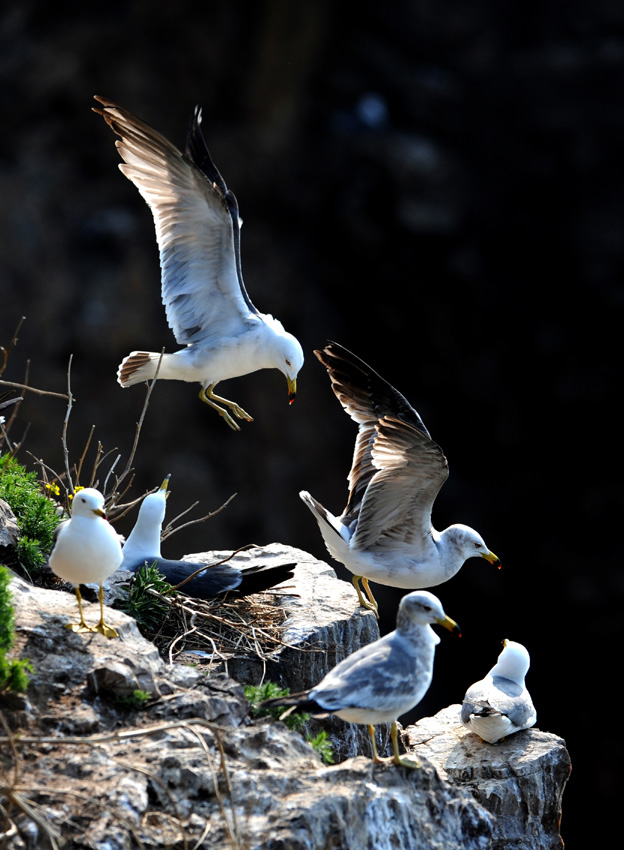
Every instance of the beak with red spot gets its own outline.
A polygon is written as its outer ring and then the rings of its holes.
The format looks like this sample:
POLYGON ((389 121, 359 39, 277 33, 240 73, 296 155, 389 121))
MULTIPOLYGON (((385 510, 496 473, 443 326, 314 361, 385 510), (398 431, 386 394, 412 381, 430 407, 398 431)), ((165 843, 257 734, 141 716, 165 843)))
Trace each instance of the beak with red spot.
POLYGON ((489 551, 481 556, 491 563, 491 564, 501 570, 502 566, 500 560, 493 552, 489 551))

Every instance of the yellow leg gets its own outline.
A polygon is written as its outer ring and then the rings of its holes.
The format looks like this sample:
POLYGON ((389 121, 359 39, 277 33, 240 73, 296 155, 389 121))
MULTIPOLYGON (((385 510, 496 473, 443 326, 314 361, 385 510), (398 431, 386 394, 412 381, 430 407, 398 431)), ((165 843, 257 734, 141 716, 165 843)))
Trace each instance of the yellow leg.
POLYGON ((368 610, 372 610, 377 618, 379 619, 377 604, 372 596, 366 579, 360 576, 353 575, 352 581, 357 593, 360 606, 368 610), (360 578, 366 590, 371 602, 365 599, 359 586, 360 578))
POLYGON ((240 427, 235 421, 230 414, 222 405, 226 405, 238 419, 243 419, 247 421, 253 421, 252 417, 236 403, 219 396, 214 393, 214 383, 207 388, 202 388, 199 394, 199 398, 204 402, 215 409, 228 425, 231 429, 239 431, 240 427))
POLYGON ((369 586, 368 579, 362 576, 362 584, 370 602, 370 610, 373 610, 377 618, 379 619, 378 610, 378 605, 369 586))
POLYGON ((92 632, 93 628, 87 625, 84 619, 82 604, 82 598, 79 587, 75 585, 75 592, 78 604, 80 618, 79 623, 67 623, 64 627, 75 632, 92 632))
POLYGON ((385 762, 379 756, 376 744, 375 735, 375 728, 372 724, 368 726, 368 729, 372 745, 373 758, 373 762, 377 764, 385 762))
POLYGON ((391 736, 394 754, 393 760, 394 764, 413 769, 417 769, 423 766, 422 764, 416 755, 404 757, 400 755, 398 745, 398 731, 396 722, 393 722, 391 728, 391 736))
POLYGON ((100 611, 101 613, 100 620, 93 630, 110 639, 118 637, 118 632, 112 627, 105 624, 104 619, 104 593, 102 585, 100 585, 98 596, 100 603, 100 611))

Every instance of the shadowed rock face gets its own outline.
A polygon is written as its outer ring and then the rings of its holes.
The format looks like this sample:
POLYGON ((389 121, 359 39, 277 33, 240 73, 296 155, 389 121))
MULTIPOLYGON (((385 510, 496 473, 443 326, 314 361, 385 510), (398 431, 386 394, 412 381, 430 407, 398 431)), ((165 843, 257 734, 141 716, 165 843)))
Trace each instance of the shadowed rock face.
MULTIPOLYGON (((40 820, 36 823, 14 805, 11 816, 20 830, 8 839, 7 850, 46 846, 45 831, 50 831, 71 850, 88 844, 130 850, 139 841, 147 847, 194 845, 204 834, 202 846, 316 850, 329 847, 418 848, 462 847, 473 850, 502 846, 507 836, 522 840, 522 848, 552 848, 560 845, 556 824, 570 761, 560 738, 533 730, 518 734, 494 747, 484 745, 460 725, 457 705, 406 729, 403 741, 423 759, 423 769, 408 771, 358 756, 327 768, 303 738, 275 720, 251 720, 241 684, 227 675, 163 661, 154 646, 141 636, 133 620, 115 609, 107 609, 107 619, 120 633, 120 640, 69 632, 62 626, 76 613, 73 594, 33 587, 16 578, 11 584, 17 624, 16 654, 30 657, 35 670, 26 696, 0 702, 0 708, 14 732, 19 732, 21 796, 37 804, 40 820), (137 689, 151 694, 142 707, 132 700, 137 689)), ((246 559, 287 559, 298 562, 292 594, 278 599, 287 613, 283 634, 285 646, 270 661, 284 682, 309 687, 344 655, 377 636, 377 622, 371 613, 359 610, 351 585, 336 579, 330 567, 297 550, 275 544, 243 554, 246 559), (323 652, 300 651, 312 647, 323 652)), ((333 739, 341 732, 347 748, 357 753, 365 729, 334 720, 333 739)), ((228 659, 229 672, 236 677, 254 674, 258 659, 228 659)), ((4 741, 0 747, 1 766, 11 774, 13 755, 4 741)), ((84 603, 87 622, 92 605, 84 603)))

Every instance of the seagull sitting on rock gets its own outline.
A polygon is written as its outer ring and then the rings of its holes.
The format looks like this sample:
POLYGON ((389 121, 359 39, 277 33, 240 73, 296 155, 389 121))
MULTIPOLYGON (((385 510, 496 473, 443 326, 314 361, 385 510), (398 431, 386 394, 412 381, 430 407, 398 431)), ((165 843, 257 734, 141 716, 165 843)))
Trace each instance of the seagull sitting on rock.
POLYGON ((412 709, 422 700, 432 681, 435 648, 440 639, 430 626, 436 623, 451 631, 459 632, 458 624, 446 615, 438 598, 427 591, 415 591, 403 597, 399 606, 395 630, 376 641, 359 649, 342 661, 324 677, 320 683, 308 691, 264 701, 258 707, 288 706, 318 716, 333 714, 348 722, 367 724, 375 763, 383 762, 377 751, 374 726, 381 723, 391 722, 391 737, 394 754, 392 760, 395 764, 411 768, 420 767, 420 761, 414 757, 404 757, 399 754, 397 719, 412 709))
POLYGON ((433 587, 448 580, 457 573, 467 559, 479 556, 500 567, 499 559, 489 550, 480 534, 466 525, 455 524, 440 532, 432 527, 431 516, 434 500, 448 476, 448 464, 442 449, 433 441, 418 413, 400 393, 354 354, 333 341, 315 355, 326 368, 335 394, 343 407, 359 427, 350 473, 348 502, 340 517, 334 516, 305 490, 299 495, 315 517, 330 555, 351 570, 360 605, 377 612, 377 604, 368 584, 369 580, 385 585, 408 589, 433 587), (359 586, 360 578, 369 599, 364 599, 359 586))
POLYGON ((506 640, 496 663, 485 677, 468 688, 463 701, 461 711, 461 722, 472 732, 476 733, 483 740, 493 744, 514 733, 531 727, 536 723, 537 715, 531 698, 525 686, 525 677, 529 669, 530 661, 529 653, 523 645, 514 641, 506 640))
POLYGON ((227 591, 232 591, 234 597, 239 598, 267 590, 284 581, 293 578, 294 563, 249 566, 241 568, 227 564, 207 564, 185 560, 172 560, 163 558, 161 554, 161 532, 166 510, 166 500, 169 494, 168 487, 170 476, 168 475, 161 484, 159 490, 144 497, 136 522, 123 547, 123 559, 121 567, 136 573, 141 567, 155 565, 169 584, 176 586, 182 583, 180 590, 190 596, 202 599, 211 599, 227 591))
POLYGON ((200 399, 215 409, 232 429, 240 430, 237 420, 253 420, 238 404, 215 394, 218 382, 268 368, 278 369, 286 376, 291 404, 296 395, 296 379, 304 359, 300 343, 278 320, 257 310, 246 291, 241 271, 240 240, 241 221, 236 198, 213 163, 201 131, 202 111, 196 107, 188 135, 186 155, 131 112, 103 98, 95 96, 102 108, 93 108, 121 138, 115 143, 124 162, 118 168, 137 188, 153 213, 160 256, 163 301, 168 322, 178 343, 187 347, 170 354, 133 350, 121 363, 117 375, 122 388, 154 378, 158 368, 158 378, 201 383, 200 399))
POLYGON ((68 521, 60 523, 55 532, 52 549, 49 560, 49 566, 56 575, 74 585, 80 616, 79 623, 69 623, 65 627, 76 632, 97 632, 108 638, 118 637, 117 631, 104 622, 103 582, 119 568, 122 561, 122 551, 119 536, 107 520, 104 509, 105 497, 95 488, 84 488, 76 492, 73 499, 71 517, 68 521), (81 594, 79 584, 99 583, 100 620, 95 627, 88 626, 84 619, 81 594))

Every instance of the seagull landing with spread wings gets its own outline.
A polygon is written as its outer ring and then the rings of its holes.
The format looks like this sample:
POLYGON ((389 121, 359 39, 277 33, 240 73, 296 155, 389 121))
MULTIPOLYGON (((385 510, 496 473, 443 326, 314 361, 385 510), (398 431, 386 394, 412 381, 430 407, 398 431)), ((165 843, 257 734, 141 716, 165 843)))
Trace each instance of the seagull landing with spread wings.
POLYGON ((365 363, 342 346, 332 342, 314 354, 327 369, 334 392, 343 407, 359 427, 350 474, 348 502, 341 516, 335 517, 307 492, 302 491, 299 496, 314 514, 329 552, 354 574, 353 582, 361 605, 377 612, 377 605, 367 580, 394 587, 410 589, 429 588, 443 583, 456 574, 468 558, 481 557, 500 567, 500 563, 477 532, 465 525, 456 524, 438 533, 431 524, 433 502, 448 476, 447 460, 441 449, 431 438, 419 415, 404 397, 365 363), (368 597, 366 602, 359 586, 360 579, 368 597))
POLYGON ((232 429, 241 430, 236 419, 252 421, 252 417, 236 403, 215 394, 215 388, 220 381, 244 375, 265 368, 276 368, 286 376, 290 403, 296 395, 296 379, 304 359, 300 343, 272 316, 258 311, 251 301, 243 283, 240 254, 240 219, 237 201, 213 163, 201 131, 201 110, 196 108, 189 129, 185 154, 131 112, 103 98, 95 96, 102 108, 93 108, 121 138, 115 143, 123 161, 118 168, 137 188, 152 211, 160 253, 162 296, 168 322, 178 343, 187 347, 170 354, 133 350, 119 365, 118 380, 122 388, 154 378, 159 363, 158 378, 201 383, 200 399, 215 409, 232 429))

